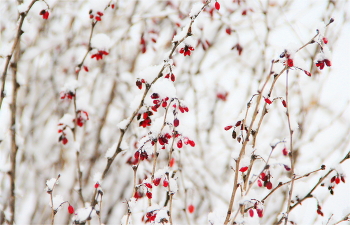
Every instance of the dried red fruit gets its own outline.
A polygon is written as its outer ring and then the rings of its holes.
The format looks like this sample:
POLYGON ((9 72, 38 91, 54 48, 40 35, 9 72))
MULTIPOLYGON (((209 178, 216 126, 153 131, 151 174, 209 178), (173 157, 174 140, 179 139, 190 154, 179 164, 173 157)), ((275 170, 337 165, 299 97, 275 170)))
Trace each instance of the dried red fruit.
POLYGON ((68 209, 69 214, 73 214, 74 212, 74 207, 70 205, 69 204, 68 209))
POLYGON ((220 3, 219 2, 215 2, 215 9, 218 10, 220 9, 220 3))
POLYGON ((249 211, 249 216, 252 217, 254 216, 254 211, 255 210, 251 209, 249 211))
POLYGON ((95 16, 96 21, 101 21, 101 17, 97 16, 95 16))
POLYGON ((169 183, 167 180, 164 180, 163 182, 163 186, 166 187, 168 187, 169 183))
POLYGON ((84 70, 87 72, 89 72, 89 70, 87 66, 83 66, 84 70))
POLYGON ((225 32, 229 35, 231 35, 232 30, 230 28, 226 28, 225 32))
POLYGON ((191 203, 188 207, 188 211, 189 213, 193 213, 195 210, 195 208, 191 203))
POLYGON ((289 67, 293 67, 294 65, 293 59, 288 58, 287 61, 287 66, 289 67))
POLYGON ((189 140, 188 143, 189 143, 191 147, 195 147, 195 142, 193 140, 189 140))
POLYGON ((147 192, 146 195, 150 200, 152 197, 152 193, 151 192, 147 192))
POLYGON ((246 172, 248 170, 248 166, 244 166, 246 167, 242 167, 238 170, 241 172, 246 172))
POLYGON ((175 75, 173 74, 171 74, 171 81, 174 82, 175 80, 175 75))
POLYGON ((101 185, 97 182, 98 183, 95 183, 94 187, 97 188, 101 187, 99 186, 101 185))

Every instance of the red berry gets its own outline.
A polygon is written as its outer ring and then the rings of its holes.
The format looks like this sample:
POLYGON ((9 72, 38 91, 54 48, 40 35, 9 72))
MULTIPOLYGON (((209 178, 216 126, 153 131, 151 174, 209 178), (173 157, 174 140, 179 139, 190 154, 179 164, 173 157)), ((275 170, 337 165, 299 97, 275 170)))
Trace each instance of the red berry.
POLYGON ((182 140, 179 140, 177 143, 177 147, 180 148, 182 148, 183 145, 182 140))
POLYGON ((140 155, 140 153, 141 152, 137 151, 134 153, 134 157, 137 159, 139 159, 140 155))
POLYGON ((285 107, 287 107, 287 104, 285 100, 282 100, 282 105, 285 107))
POLYGON ((230 28, 226 28, 226 30, 225 30, 228 35, 231 35, 232 30, 230 28))
POLYGON ((161 178, 156 178, 154 180, 153 178, 153 183, 156 187, 157 186, 160 184, 161 178))
POLYGON ((327 59, 325 59, 324 62, 329 68, 331 65, 331 61, 327 59))
POLYGON ((65 146, 68 142, 68 139, 65 137, 62 138, 62 142, 65 146))
POLYGON ((163 182, 163 186, 166 187, 168 187, 169 183, 167 180, 164 180, 163 182))
POLYGON ((71 215, 72 214, 74 213, 74 209, 73 206, 69 205, 68 207, 68 211, 71 215))
POLYGON ((173 167, 175 163, 175 158, 171 158, 169 163, 169 167, 173 167))
POLYGON ((305 70, 304 71, 304 72, 306 75, 311 77, 311 73, 305 70))
POLYGON ((317 214, 322 215, 320 216, 324 216, 323 212, 319 209, 317 209, 317 214))
POLYGON ((242 172, 244 172, 248 170, 248 166, 244 166, 246 167, 241 167, 239 171, 242 172))
POLYGON ((101 17, 97 16, 95 16, 96 21, 101 21, 101 17))
POLYGON ((338 177, 335 178, 335 183, 338 184, 340 183, 340 178, 338 177))
POLYGON ((261 209, 256 209, 258 216, 258 217, 262 218, 260 217, 263 217, 263 210, 261 209))
POLYGON ((150 200, 152 197, 152 193, 151 192, 147 192, 146 195, 150 200))
POLYGON ((288 155, 288 151, 286 147, 284 148, 283 148, 282 152, 284 156, 287 156, 288 155))
POLYGON ((220 9, 220 3, 219 2, 215 2, 215 9, 218 10, 220 9))
POLYGON ((263 181, 264 179, 266 176, 266 175, 263 171, 260 175, 260 177, 263 181))
POLYGON ((87 66, 83 66, 84 70, 87 72, 89 72, 89 70, 87 66))
POLYGON ((193 140, 189 140, 189 142, 187 143, 189 143, 191 147, 195 147, 195 142, 193 140))
POLYGON ((258 186, 261 187, 263 186, 262 181, 259 179, 257 182, 258 186))
POLYGON ((188 206, 188 211, 189 213, 193 213, 195 209, 195 208, 192 204, 188 206))
POLYGON ((288 67, 293 67, 294 63, 292 59, 287 59, 287 63, 288 67))
POLYGON ((341 176, 341 180, 344 184, 345 182, 345 177, 343 176, 341 176))
POLYGON ((98 183, 95 183, 94 187, 97 188, 101 185, 97 182, 98 183))
POLYGON ((289 166, 285 165, 284 164, 284 168, 288 171, 292 170, 291 169, 289 166))
POLYGON ((144 185, 148 188, 152 189, 152 184, 148 183, 144 183, 144 185))
POLYGON ((224 128, 226 131, 231 129, 233 126, 227 126, 224 128))
POLYGON ((114 9, 115 7, 115 5, 113 4, 111 4, 111 8, 114 9))
POLYGON ((269 98, 265 98, 265 102, 268 104, 271 104, 272 102, 269 98))
POLYGON ((271 188, 272 190, 272 183, 271 182, 267 182, 266 184, 266 188, 270 190, 271 188))
POLYGON ((326 44, 328 43, 328 39, 325 37, 322 38, 322 39, 325 45, 326 44))
POLYGON ((254 216, 254 211, 255 210, 251 209, 249 211, 249 216, 252 217, 254 216))
POLYGON ((332 177, 330 182, 333 183, 334 182, 336 177, 334 176, 332 177))
POLYGON ((179 126, 179 121, 176 117, 174 120, 174 126, 177 127, 179 126))
POLYGON ((173 74, 171 74, 171 81, 174 82, 175 80, 175 75, 173 74))

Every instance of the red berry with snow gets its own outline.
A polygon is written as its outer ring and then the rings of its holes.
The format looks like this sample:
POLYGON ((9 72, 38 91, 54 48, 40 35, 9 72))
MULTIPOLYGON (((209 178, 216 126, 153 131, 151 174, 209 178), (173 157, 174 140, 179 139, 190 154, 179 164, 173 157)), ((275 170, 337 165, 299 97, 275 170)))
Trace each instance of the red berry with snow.
POLYGON ((156 187, 157 186, 160 184, 161 178, 156 178, 154 180, 153 178, 153 183, 156 187))

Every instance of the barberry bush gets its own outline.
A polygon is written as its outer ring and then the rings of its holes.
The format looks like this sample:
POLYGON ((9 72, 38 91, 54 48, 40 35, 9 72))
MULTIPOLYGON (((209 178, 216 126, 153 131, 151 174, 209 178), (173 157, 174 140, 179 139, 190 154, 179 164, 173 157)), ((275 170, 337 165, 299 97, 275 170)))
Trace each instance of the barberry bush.
POLYGON ((349 194, 350 119, 349 66, 349 1, 275 1, 213 0, 183 1, 179 0, 155 1, 97 0, 86 1, 21 0, 1 2, 1 25, 0 54, 1 73, 0 128, 0 224, 345 224, 350 221, 349 194))

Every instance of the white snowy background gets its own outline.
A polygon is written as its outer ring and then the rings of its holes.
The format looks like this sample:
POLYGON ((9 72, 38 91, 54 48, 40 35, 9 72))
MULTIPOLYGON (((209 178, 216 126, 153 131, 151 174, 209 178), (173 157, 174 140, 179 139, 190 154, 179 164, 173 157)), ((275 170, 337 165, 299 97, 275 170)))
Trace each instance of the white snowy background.
MULTIPOLYGON (((113 156, 121 136, 121 129, 125 129, 131 117, 140 104, 146 85, 140 90, 135 84, 139 78, 151 83, 165 65, 175 41, 181 40, 187 32, 191 19, 204 5, 203 1, 183 1, 179 0, 159 1, 95 0, 91 1, 47 0, 35 2, 24 19, 20 44, 17 77, 19 86, 16 104, 16 143, 18 150, 16 161, 16 224, 50 224, 52 218, 50 196, 46 189, 53 187, 53 208, 67 200, 75 209, 75 216, 67 212, 68 202, 62 205, 55 216, 55 224, 70 224, 74 220, 84 221, 91 211, 90 204, 98 182, 103 193, 100 217, 93 211, 91 224, 118 224, 126 222, 129 204, 131 212, 128 222, 132 224, 142 224, 147 212, 155 210, 157 217, 153 223, 160 224, 162 218, 168 218, 169 205, 165 205, 168 188, 161 185, 152 189, 152 201, 145 196, 136 201, 132 198, 134 179, 132 166, 127 162, 153 131, 151 137, 173 131, 169 125, 161 131, 165 113, 161 106, 151 117, 152 124, 143 129, 135 116, 123 137, 120 149, 104 179, 101 178, 109 158, 113 156), (76 94, 76 110, 84 110, 89 116, 82 127, 77 125, 73 132, 75 112, 74 100, 61 99, 61 95, 70 91, 76 94), (68 144, 60 142, 59 123, 67 124, 66 133, 68 144), (90 42, 93 20, 89 18, 89 10, 94 17, 103 11, 102 19, 94 26, 90 42), (82 174, 81 186, 84 203, 79 195, 77 156, 82 174), (90 57, 100 51, 108 52, 100 61, 90 57), (46 21, 39 13, 44 9, 49 11, 49 17, 46 21), (60 178, 54 187, 55 179, 59 173, 60 178), (75 73, 82 61, 80 73, 75 73)), ((161 97, 178 98, 190 111, 176 114, 181 124, 175 130, 196 143, 194 148, 186 144, 181 149, 176 147, 176 138, 172 155, 175 160, 174 167, 168 167, 170 144, 163 150, 159 146, 155 177, 165 177, 165 171, 175 175, 170 181, 170 190, 174 193, 172 201, 172 219, 174 224, 223 224, 227 212, 233 186, 235 163, 242 145, 231 137, 232 129, 226 132, 223 128, 244 119, 247 103, 262 87, 270 71, 271 61, 279 59, 285 49, 293 51, 309 42, 318 29, 320 33, 315 39, 318 43, 310 44, 293 55, 294 66, 312 73, 311 77, 294 67, 289 69, 289 112, 292 126, 296 176, 302 176, 325 165, 326 169, 295 181, 291 205, 302 199, 329 170, 335 169, 313 193, 314 198, 308 198, 290 212, 289 221, 300 224, 334 224, 350 214, 350 171, 350 161, 339 162, 350 152, 350 43, 350 2, 343 0, 328 1, 324 0, 263 0, 259 1, 219 0, 221 10, 215 10, 213 1, 193 20, 191 37, 186 38, 176 49, 169 63, 174 65, 171 70, 176 77, 175 83, 164 77, 158 79, 147 93, 141 113, 152 104, 151 93, 158 93, 161 97), (333 66, 321 70, 315 66, 320 44, 333 66), (333 196, 328 189, 331 178, 338 173, 345 177, 346 183, 336 184, 333 196), (194 48, 189 57, 179 53, 186 44, 194 48), (318 202, 322 207, 323 217, 316 213, 318 202), (216 95, 228 93, 226 100, 219 99, 216 95), (234 47, 238 44, 244 49, 241 53, 234 47), (191 204, 196 208, 192 213, 187 209, 191 204), (325 28, 331 17, 335 21, 325 28), (326 45, 322 40, 323 36, 329 40, 326 45)), ((286 72, 278 78, 270 98, 275 101, 270 105, 259 130, 255 145, 250 141, 240 166, 248 166, 252 151, 258 158, 253 165, 249 180, 254 181, 264 167, 273 145, 283 140, 274 150, 269 161, 273 187, 290 180, 291 175, 282 165, 290 165, 290 159, 282 154, 282 148, 290 146, 286 110, 278 97, 286 99, 286 72)), ((0 222, 5 225, 11 216, 10 205, 11 137, 11 111, 13 70, 8 68, 5 86, 6 96, 2 102, 0 114, 0 222)), ((26 11, 31 0, 18 1, 0 0, 0 72, 3 73, 6 58, 10 53, 17 30, 19 13, 26 11)), ((287 210, 289 185, 284 185, 263 202, 264 214, 262 218, 239 213, 235 221, 244 224, 272 224, 278 221, 287 210)), ((239 204, 245 204, 253 199, 262 200, 271 191, 254 184, 248 194, 242 197, 238 188, 231 218, 239 209, 239 204)), ((150 160, 140 161, 136 175, 137 184, 149 183, 154 160, 152 146, 148 144, 147 151, 150 160)), ((250 124, 257 97, 253 97, 246 123, 250 124)), ((278 74, 285 66, 280 62, 274 64, 273 71, 278 74)), ((174 116, 170 107, 165 121, 172 124, 174 116)), ((257 128, 263 107, 262 101, 253 129, 257 128)), ((272 82, 272 77, 261 95, 266 97, 272 82)), ((171 71, 168 67, 163 72, 164 76, 171 71)), ((140 190, 147 193, 143 185, 140 190)))

